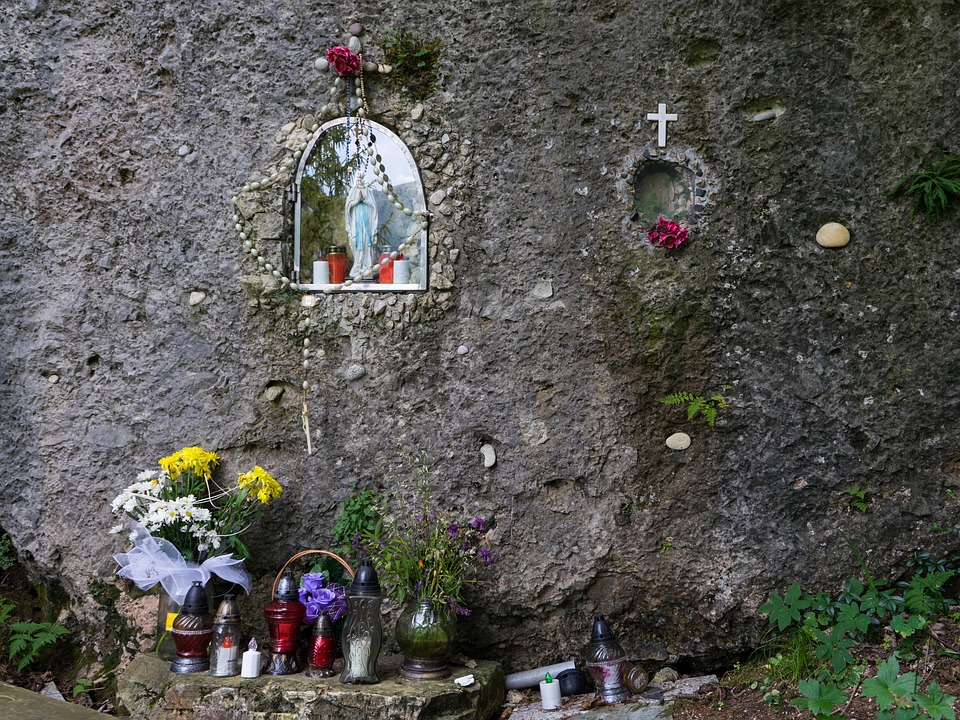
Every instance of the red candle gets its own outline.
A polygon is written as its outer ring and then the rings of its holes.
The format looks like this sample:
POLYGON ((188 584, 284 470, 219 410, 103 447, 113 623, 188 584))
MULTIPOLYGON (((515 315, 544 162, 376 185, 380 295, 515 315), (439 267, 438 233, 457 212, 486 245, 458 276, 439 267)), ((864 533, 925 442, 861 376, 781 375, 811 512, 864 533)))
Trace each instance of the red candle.
POLYGON ((276 653, 296 653, 297 643, 300 628, 306 613, 304 606, 297 600, 289 601, 275 600, 265 607, 264 614, 271 636, 271 652, 276 653))
POLYGON ((325 260, 329 263, 329 279, 332 284, 339 284, 345 281, 347 274, 347 264, 348 260, 345 247, 340 246, 332 246, 327 249, 325 260))
POLYGON ((336 638, 332 636, 314 636, 308 661, 311 668, 315 668, 319 670, 327 670, 331 668, 334 662, 336 649, 336 638))
MULTIPOLYGON (((379 282, 385 284, 394 284, 394 258, 391 258, 391 252, 388 251, 379 253, 379 282)), ((403 259, 403 255, 398 252, 396 259, 403 259)))

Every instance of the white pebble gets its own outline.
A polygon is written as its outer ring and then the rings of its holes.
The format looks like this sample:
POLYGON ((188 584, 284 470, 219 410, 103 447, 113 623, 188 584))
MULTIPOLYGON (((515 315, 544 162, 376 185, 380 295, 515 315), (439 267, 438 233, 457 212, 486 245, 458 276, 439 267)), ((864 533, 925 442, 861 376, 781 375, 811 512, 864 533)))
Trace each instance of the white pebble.
POLYGON ((673 450, 684 450, 690 447, 691 439, 689 435, 682 432, 678 432, 667 438, 666 445, 673 450))
POLYGON ((816 236, 816 240, 819 245, 826 248, 837 248, 846 246, 850 240, 850 234, 847 228, 841 224, 836 222, 830 222, 823 225, 818 231, 816 236))
POLYGON ((495 448, 490 444, 489 443, 482 445, 480 450, 483 457, 483 461, 484 467, 489 468, 495 465, 497 458, 495 448))

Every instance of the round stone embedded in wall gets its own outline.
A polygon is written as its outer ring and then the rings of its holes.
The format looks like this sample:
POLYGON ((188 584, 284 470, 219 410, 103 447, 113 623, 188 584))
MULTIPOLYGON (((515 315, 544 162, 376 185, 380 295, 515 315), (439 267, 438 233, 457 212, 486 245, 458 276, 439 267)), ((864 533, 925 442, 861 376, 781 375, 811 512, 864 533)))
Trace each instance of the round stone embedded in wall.
POLYGON ((346 370, 345 375, 348 381, 356 381, 362 378, 366 375, 366 371, 363 365, 357 364, 351 364, 346 370))
POLYGON ((691 445, 691 439, 689 435, 683 432, 679 432, 667 437, 666 444, 671 450, 685 450, 691 445))
POLYGON ((816 236, 816 240, 819 245, 826 248, 836 248, 843 247, 849 243, 850 239, 850 234, 848 230, 844 225, 834 222, 830 222, 823 225, 818 231, 816 236))

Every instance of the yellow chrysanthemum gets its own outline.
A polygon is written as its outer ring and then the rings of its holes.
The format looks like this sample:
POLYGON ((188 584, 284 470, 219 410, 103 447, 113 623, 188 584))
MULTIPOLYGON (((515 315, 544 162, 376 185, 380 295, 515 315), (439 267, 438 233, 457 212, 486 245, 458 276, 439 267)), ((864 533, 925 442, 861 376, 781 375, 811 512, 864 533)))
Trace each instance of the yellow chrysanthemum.
POLYGON ((282 494, 282 488, 272 476, 260 466, 256 466, 254 469, 239 476, 238 481, 238 486, 249 490, 248 499, 252 501, 254 495, 263 505, 282 494))
POLYGON ((219 459, 215 453, 205 451, 199 447, 195 446, 185 448, 170 456, 161 459, 159 463, 165 472, 175 481, 182 473, 190 472, 197 476, 210 479, 219 459))

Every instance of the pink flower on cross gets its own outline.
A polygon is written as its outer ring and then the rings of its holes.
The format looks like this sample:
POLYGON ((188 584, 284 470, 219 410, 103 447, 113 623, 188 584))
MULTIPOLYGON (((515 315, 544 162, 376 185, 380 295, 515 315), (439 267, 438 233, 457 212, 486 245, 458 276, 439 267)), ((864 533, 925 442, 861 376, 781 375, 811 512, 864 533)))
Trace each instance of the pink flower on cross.
POLYGON ((675 248, 687 240, 689 231, 688 229, 683 227, 675 220, 668 220, 661 214, 655 226, 648 231, 648 240, 655 245, 668 248, 675 248))
POLYGON ((345 46, 337 46, 327 50, 326 57, 327 61, 331 64, 338 74, 342 76, 351 76, 359 74, 361 69, 361 60, 359 56, 351 51, 345 46))

